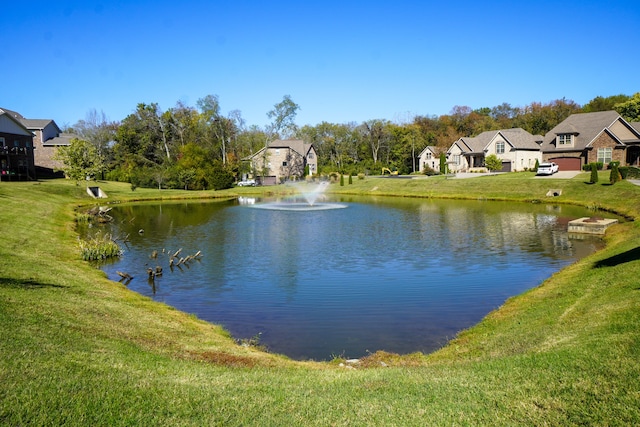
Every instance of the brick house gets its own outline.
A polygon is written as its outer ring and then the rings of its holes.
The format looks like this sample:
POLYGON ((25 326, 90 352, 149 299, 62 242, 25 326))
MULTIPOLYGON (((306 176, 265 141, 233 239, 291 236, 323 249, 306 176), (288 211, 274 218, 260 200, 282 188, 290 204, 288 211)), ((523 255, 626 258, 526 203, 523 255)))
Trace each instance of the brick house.
POLYGON ((0 109, 0 180, 4 181, 23 180, 36 180, 36 173, 34 159, 34 135, 29 129, 8 110, 0 109))
POLYGON ((573 114, 555 127, 545 135, 542 146, 543 160, 555 162, 559 165, 560 170, 581 170, 584 165, 594 162, 602 162, 605 167, 612 161, 619 161, 622 166, 632 165, 637 167, 640 163, 640 123, 628 123, 616 111, 604 111, 600 112, 573 114))
POLYGON ((17 112, 5 109, 4 111, 22 124, 26 128, 33 133, 34 161, 39 176, 63 176, 55 171, 63 167, 63 163, 53 158, 59 146, 68 146, 73 138, 78 136, 67 133, 63 133, 53 119, 27 119, 17 112))
POLYGON ((251 168, 259 184, 264 185, 274 185, 282 182, 286 180, 304 178, 305 174, 305 168, 308 167, 308 172, 309 176, 317 174, 317 154, 312 144, 308 144, 301 140, 274 140, 266 147, 243 160, 250 162, 251 168))

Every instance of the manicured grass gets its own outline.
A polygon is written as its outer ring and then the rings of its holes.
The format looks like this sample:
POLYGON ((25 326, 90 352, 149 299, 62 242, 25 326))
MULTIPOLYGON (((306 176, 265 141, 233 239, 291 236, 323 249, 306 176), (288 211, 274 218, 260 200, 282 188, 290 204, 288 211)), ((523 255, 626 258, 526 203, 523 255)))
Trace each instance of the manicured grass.
MULTIPOLYGON (((640 419, 640 229, 634 221, 609 228, 607 248, 555 274, 538 287, 512 299, 473 328, 463 332, 446 347, 430 355, 394 355, 377 352, 351 369, 337 363, 297 362, 236 344, 223 329, 134 293, 82 261, 74 227, 74 208, 99 204, 72 182, 58 180, 33 183, 0 183, 0 425, 352 425, 638 425, 640 419)), ((428 178, 411 180, 384 178, 353 179, 353 185, 332 185, 330 191, 338 193, 419 197, 473 198, 577 204, 605 208, 633 218, 640 218, 640 187, 627 183, 586 185, 588 174, 569 180, 533 178, 533 174, 508 174, 467 179, 428 178), (549 198, 544 195, 551 189, 562 189, 562 196, 549 198)), ((219 197, 289 190, 285 188, 241 188, 219 192, 194 192, 136 189, 121 183, 99 182, 112 203, 141 199, 166 199, 188 197, 219 197)))

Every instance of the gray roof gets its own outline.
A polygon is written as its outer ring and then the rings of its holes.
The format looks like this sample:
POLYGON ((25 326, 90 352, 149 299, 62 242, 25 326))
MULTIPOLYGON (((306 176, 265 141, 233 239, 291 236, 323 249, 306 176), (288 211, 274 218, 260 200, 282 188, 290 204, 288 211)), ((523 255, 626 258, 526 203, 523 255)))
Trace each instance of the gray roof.
POLYGON ((44 129, 48 124, 53 123, 53 124, 59 133, 61 131, 53 119, 28 119, 18 113, 14 111, 3 108, 0 108, 3 111, 19 121, 22 125, 29 129, 44 129))
POLYGON ((530 150, 540 150, 540 144, 543 139, 540 135, 535 136, 521 128, 513 128, 499 131, 503 136, 511 145, 517 149, 530 150))
POLYGON ((539 143, 544 139, 539 135, 535 136, 521 128, 508 129, 485 131, 475 137, 463 137, 458 140, 460 146, 463 151, 467 153, 483 153, 486 147, 497 134, 501 134, 505 140, 515 148, 522 150, 539 150, 540 147, 539 143))
POLYGON ((77 135, 68 133, 61 133, 60 135, 52 138, 50 138, 43 142, 43 146, 66 146, 70 145, 71 141, 72 140, 79 137, 77 135))
POLYGON ((269 148, 289 148, 305 157, 313 144, 306 144, 303 140, 295 139, 291 139, 289 140, 277 140, 273 141, 269 144, 269 148))
POLYGON ((618 120, 623 120, 619 114, 615 111, 602 111, 604 112, 583 113, 573 114, 548 132, 545 136, 542 146, 543 151, 566 151, 566 149, 556 149, 555 143, 557 135, 562 134, 570 134, 574 135, 572 151, 583 150, 600 132, 609 127, 618 120))

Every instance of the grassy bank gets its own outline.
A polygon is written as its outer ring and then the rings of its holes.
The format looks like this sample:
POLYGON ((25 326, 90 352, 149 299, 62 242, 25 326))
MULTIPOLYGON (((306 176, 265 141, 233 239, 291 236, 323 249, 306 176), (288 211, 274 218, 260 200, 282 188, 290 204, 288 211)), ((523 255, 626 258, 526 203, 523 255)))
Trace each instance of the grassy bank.
MULTIPOLYGON (((633 221, 610 228, 607 248, 559 272, 537 288, 512 299, 473 328, 463 332, 446 347, 433 354, 400 356, 377 353, 352 370, 333 363, 296 362, 235 344, 224 330, 127 290, 123 285, 106 280, 102 273, 81 260, 73 224, 75 207, 95 204, 80 187, 64 180, 33 183, 0 183, 0 398, 0 423, 7 425, 386 425, 569 425, 573 424, 628 425, 640 423, 640 236, 640 228, 633 221)), ((545 202, 548 189, 562 189, 562 196, 552 198, 554 203, 570 203, 608 209, 633 218, 640 218, 640 188, 624 181, 615 185, 588 185, 581 176, 571 180, 536 179, 526 173, 459 180, 442 177, 423 179, 368 178, 343 187, 334 184, 330 190, 338 193, 419 197, 473 198, 545 202)), ((116 183, 99 183, 112 202, 189 197, 222 197, 283 189, 244 189, 201 193, 139 189, 116 183)))

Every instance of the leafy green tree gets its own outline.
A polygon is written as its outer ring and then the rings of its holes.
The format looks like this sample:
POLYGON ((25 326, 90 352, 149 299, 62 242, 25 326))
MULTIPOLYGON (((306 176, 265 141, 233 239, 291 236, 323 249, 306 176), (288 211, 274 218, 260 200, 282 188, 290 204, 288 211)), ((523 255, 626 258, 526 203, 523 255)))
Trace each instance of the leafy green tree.
POLYGON ((268 143, 278 138, 287 138, 295 134, 297 127, 295 123, 295 118, 300 107, 291 99, 290 95, 285 95, 282 101, 274 105, 274 108, 267 113, 267 117, 272 120, 266 129, 266 134, 268 135, 269 139, 268 143))
POLYGON ((496 171, 502 169, 502 160, 498 158, 495 154, 491 154, 485 157, 485 165, 491 172, 496 171))
POLYGON ((95 147, 103 168, 99 173, 104 180, 104 170, 109 164, 113 162, 113 151, 111 145, 115 138, 119 123, 111 121, 107 118, 104 112, 99 113, 94 109, 87 112, 84 120, 80 120, 74 124, 70 132, 76 134, 81 139, 89 142, 95 147))
POLYGON ((640 91, 632 96, 629 100, 615 105, 614 108, 625 120, 630 121, 640 121, 640 91))
POLYGON ((103 167, 102 161, 95 146, 89 142, 81 139, 74 138, 68 146, 63 146, 59 147, 54 156, 55 159, 63 162, 64 166, 62 170, 68 178, 78 181, 94 177, 102 171, 103 167))
POLYGON ((621 94, 607 97, 597 96, 582 107, 583 112, 594 112, 607 111, 614 110, 615 105, 628 101, 630 97, 626 95, 621 94))

